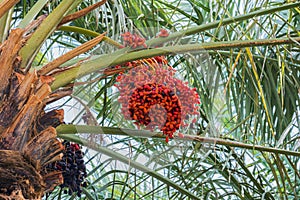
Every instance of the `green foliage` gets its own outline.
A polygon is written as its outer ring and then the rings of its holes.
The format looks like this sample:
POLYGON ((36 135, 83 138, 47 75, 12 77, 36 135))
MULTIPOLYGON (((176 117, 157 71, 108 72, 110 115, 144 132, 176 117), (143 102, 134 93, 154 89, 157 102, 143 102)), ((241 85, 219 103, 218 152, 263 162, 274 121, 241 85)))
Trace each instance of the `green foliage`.
MULTIPOLYGON (((103 130, 103 134, 60 135, 61 137, 86 145, 86 156, 89 173, 88 179, 89 185, 83 192, 84 199, 298 199, 300 192, 300 160, 298 156, 278 154, 273 152, 234 148, 230 145, 215 145, 204 142, 173 140, 168 144, 159 138, 111 135, 112 131, 101 129, 101 126, 136 129, 133 123, 124 120, 117 101, 118 95, 113 87, 116 75, 104 77, 99 69, 113 65, 113 58, 128 58, 134 54, 141 57, 152 51, 125 52, 107 43, 101 43, 92 51, 67 63, 65 66, 76 64, 78 60, 94 56, 79 67, 61 74, 57 78, 64 79, 65 83, 51 86, 56 89, 74 80, 77 75, 89 74, 76 79, 72 95, 69 100, 64 99, 62 104, 67 111, 69 104, 73 109, 77 107, 76 114, 69 120, 73 123, 84 123, 82 119, 83 114, 89 116, 88 125, 99 125, 99 129, 103 130)), ((177 55, 168 55, 168 60, 184 80, 188 81, 191 86, 196 87, 201 99, 200 118, 195 127, 199 135, 237 141, 254 146, 258 145, 292 151, 299 151, 300 144, 299 139, 300 126, 299 107, 300 76, 299 69, 299 40, 288 44, 252 46, 250 44, 245 48, 216 48, 212 50, 181 53, 177 55)), ((161 27, 169 30, 174 39, 164 44, 171 49, 174 45, 195 44, 201 46, 208 44, 223 44, 227 42, 290 37, 294 38, 299 36, 299 26, 300 14, 299 5, 267 0, 260 1, 232 0, 202 1, 191 0, 181 1, 150 0, 138 1, 107 1, 103 6, 57 30, 49 37, 42 48, 43 54, 39 53, 33 65, 43 65, 67 49, 75 47, 106 31, 109 38, 120 43, 120 35, 126 31, 137 31, 149 40, 148 44, 159 39, 153 39, 161 27)), ((14 9, 14 26, 25 17, 23 23, 32 18, 25 13, 36 3, 45 1, 21 1, 14 9)), ((73 199, 77 197, 66 196, 57 188, 48 199, 73 199)), ((62 1, 51 1, 47 7, 34 13, 50 13, 62 1)), ((82 1, 76 9, 83 9, 96 1, 82 1)), ((0 40, 6 32, 0 28, 0 40)), ((48 35, 54 30, 49 30, 44 36, 48 35)), ((0 24, 8 25, 1 19, 0 24)), ((31 51, 39 51, 39 47, 31 51)))

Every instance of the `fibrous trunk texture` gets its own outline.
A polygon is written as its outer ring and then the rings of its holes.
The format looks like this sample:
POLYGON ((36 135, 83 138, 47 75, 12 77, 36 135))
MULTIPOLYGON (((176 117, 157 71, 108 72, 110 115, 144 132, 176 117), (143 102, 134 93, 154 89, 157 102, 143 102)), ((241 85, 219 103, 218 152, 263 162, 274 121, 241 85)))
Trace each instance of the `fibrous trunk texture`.
POLYGON ((52 77, 38 76, 35 71, 27 72, 29 70, 19 68, 22 59, 17 55, 29 36, 24 29, 16 29, 11 31, 10 35, 4 43, 0 45, 0 124, 0 199, 41 199, 44 193, 51 190, 57 185, 62 183, 62 177, 61 173, 52 171, 47 171, 46 168, 49 163, 54 162, 61 159, 63 147, 61 143, 56 137, 56 132, 55 127, 63 122, 63 110, 44 111, 45 105, 51 92, 48 80, 52 77))

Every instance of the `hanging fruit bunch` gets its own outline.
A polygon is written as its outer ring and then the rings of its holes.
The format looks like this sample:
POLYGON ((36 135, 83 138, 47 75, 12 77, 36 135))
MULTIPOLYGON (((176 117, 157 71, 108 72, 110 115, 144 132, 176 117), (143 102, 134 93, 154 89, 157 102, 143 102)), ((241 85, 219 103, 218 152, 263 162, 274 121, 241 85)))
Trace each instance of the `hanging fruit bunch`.
MULTIPOLYGON (((81 148, 78 144, 70 142, 65 140, 62 143, 64 146, 63 158, 59 161, 50 164, 47 168, 48 171, 58 171, 62 172, 63 178, 63 183, 59 186, 62 188, 68 188, 68 190, 64 190, 65 193, 71 195, 75 192, 79 198, 81 196, 82 188, 87 186, 87 183, 83 180, 87 177, 86 167, 84 163, 83 156, 83 151, 82 153, 81 148)), ((50 194, 49 192, 48 195, 50 194)))
MULTIPOLYGON (((116 78, 117 83, 114 85, 118 88, 120 95, 118 100, 122 106, 121 110, 126 120, 134 120, 136 125, 145 127, 145 129, 153 131, 159 129, 166 137, 167 142, 174 137, 174 133, 181 127, 188 127, 191 122, 195 122, 198 114, 197 110, 200 103, 199 96, 196 91, 196 88, 190 88, 187 83, 175 77, 176 70, 169 65, 167 59, 163 56, 156 56, 150 58, 128 62, 121 66, 116 66, 115 68, 127 69, 126 73, 122 71, 116 78)), ((127 32, 122 34, 124 43, 124 46, 128 46, 132 48, 146 48, 145 39, 138 35, 127 32)), ((158 36, 161 37, 167 37, 169 33, 165 30, 161 30, 158 36)))

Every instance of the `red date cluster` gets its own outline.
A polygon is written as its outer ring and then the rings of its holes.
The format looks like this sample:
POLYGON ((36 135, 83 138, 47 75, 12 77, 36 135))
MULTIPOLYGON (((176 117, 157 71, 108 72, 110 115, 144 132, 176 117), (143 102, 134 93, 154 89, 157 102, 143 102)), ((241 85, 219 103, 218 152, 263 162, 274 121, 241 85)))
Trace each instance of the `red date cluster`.
POLYGON ((130 97, 129 104, 129 112, 130 118, 134 120, 137 125, 145 125, 147 129, 153 131, 156 127, 160 128, 167 137, 173 138, 173 133, 180 127, 181 121, 181 106, 178 98, 173 91, 169 88, 163 85, 154 83, 149 83, 135 89, 130 97), (152 113, 149 115, 150 109, 152 113))
POLYGON ((123 37, 124 46, 130 46, 131 48, 144 47, 146 48, 147 46, 145 43, 145 38, 142 37, 135 33, 136 34, 133 34, 129 32, 126 32, 123 34, 120 35, 123 37))
POLYGON ((160 37, 168 37, 169 35, 168 31, 165 29, 161 29, 158 35, 160 37))
MULTIPOLYGON (((199 113, 197 111, 200 103, 199 96, 196 91, 196 88, 190 88, 187 83, 175 77, 176 70, 169 66, 167 59, 163 56, 155 56, 155 57, 129 62, 117 67, 127 69, 126 73, 120 73, 116 79, 117 83, 114 85, 118 88, 120 95, 118 100, 122 106, 121 110, 126 119, 130 120, 134 120, 136 125, 145 127, 145 129, 153 131, 157 129, 161 130, 166 136, 166 141, 174 137, 174 133, 181 127, 188 127, 190 123, 196 121, 196 117, 199 113)), ((144 41, 139 36, 128 32, 122 35, 125 45, 135 48, 141 46, 145 46, 144 41)), ((167 37, 169 33, 165 30, 161 30, 158 36, 161 37, 167 37)))
MULTIPOLYGON (((120 93, 119 101, 122 105, 121 110, 126 119, 133 119, 137 125, 145 125, 147 130, 153 130, 156 125, 163 133, 167 135, 167 138, 173 138, 173 134, 180 126, 187 127, 191 121, 195 121, 195 116, 199 114, 197 111, 200 100, 195 88, 190 88, 187 82, 184 82, 179 79, 175 78, 175 70, 169 66, 163 65, 163 63, 156 65, 147 66, 147 62, 143 62, 133 68, 126 73, 120 74, 117 78, 117 84, 115 85, 118 89, 120 93), (158 123, 165 122, 164 126, 162 128, 158 123), (160 109, 156 109, 155 105, 160 105, 160 109), (151 112, 155 114, 152 119, 151 112)), ((157 61, 154 57, 151 63, 156 63, 157 61)))
MULTIPOLYGON (((131 32, 124 32, 126 33, 122 34, 121 35, 123 39, 123 42, 124 46, 128 46, 132 48, 135 48, 142 47, 146 48, 148 46, 145 43, 145 38, 142 37, 136 33, 132 34, 131 32)), ((159 33, 158 32, 158 37, 168 37, 169 35, 168 31, 164 29, 161 29, 159 33)))

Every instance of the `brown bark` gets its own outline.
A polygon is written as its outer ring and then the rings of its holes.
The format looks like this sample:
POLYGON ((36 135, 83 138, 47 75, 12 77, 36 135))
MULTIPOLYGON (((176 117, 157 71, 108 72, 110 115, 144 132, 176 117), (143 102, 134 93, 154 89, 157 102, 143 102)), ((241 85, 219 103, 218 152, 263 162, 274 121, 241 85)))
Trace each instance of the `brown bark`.
POLYGON ((0 150, 0 171, 1 177, 0 186, 0 190, 2 197, 11 195, 13 192, 17 193, 27 199, 37 199, 41 197, 43 193, 45 185, 42 176, 38 172, 22 154, 21 152, 8 150, 0 150))
POLYGON ((15 4, 16 4, 21 0, 5 0, 1 2, 0 5, 0 18, 6 13, 7 13, 8 10, 12 8, 15 4))
POLYGON ((51 94, 50 84, 52 79, 51 77, 39 76, 35 71, 31 72, 25 72, 19 69, 21 59, 18 55, 20 49, 23 45, 27 38, 25 29, 14 29, 11 33, 7 40, 0 46, 0 78, 1 82, 0 87, 0 199, 41 199, 43 195, 46 191, 50 191, 57 185, 61 184, 63 180, 61 172, 46 170, 48 164, 61 159, 62 155, 63 146, 57 138, 55 127, 63 122, 63 110, 55 110, 45 113, 44 108, 51 94))
POLYGON ((24 42, 24 40, 22 37, 25 31, 22 29, 14 29, 10 34, 8 38, 1 46, 0 52, 1 54, 0 58, 1 68, 0 78, 1 82, 0 87, 0 101, 5 98, 8 94, 8 87, 10 79, 12 76, 14 64, 17 60, 18 53, 24 42))

